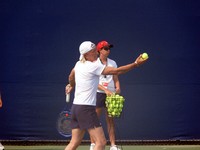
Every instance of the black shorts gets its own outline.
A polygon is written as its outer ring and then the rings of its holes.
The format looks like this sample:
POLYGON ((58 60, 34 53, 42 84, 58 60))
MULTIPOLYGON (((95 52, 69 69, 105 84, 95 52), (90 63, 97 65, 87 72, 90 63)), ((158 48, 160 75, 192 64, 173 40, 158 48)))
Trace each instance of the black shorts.
POLYGON ((95 110, 95 106, 83 105, 77 105, 73 104, 72 107, 71 111, 72 115, 71 120, 71 127, 72 129, 79 128, 83 130, 85 129, 89 129, 97 127, 100 127, 101 125, 101 124, 98 117, 96 112, 95 110))
POLYGON ((97 98, 96 106, 97 108, 106 107, 105 102, 106 98, 106 94, 105 93, 101 93, 97 92, 97 96, 96 94, 97 98))

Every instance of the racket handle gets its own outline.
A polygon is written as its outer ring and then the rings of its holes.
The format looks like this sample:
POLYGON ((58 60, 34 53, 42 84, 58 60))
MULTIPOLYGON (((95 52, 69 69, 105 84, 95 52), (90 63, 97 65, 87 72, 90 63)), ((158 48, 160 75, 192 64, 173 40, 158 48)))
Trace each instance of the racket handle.
POLYGON ((66 102, 68 103, 70 100, 70 94, 66 94, 66 102))

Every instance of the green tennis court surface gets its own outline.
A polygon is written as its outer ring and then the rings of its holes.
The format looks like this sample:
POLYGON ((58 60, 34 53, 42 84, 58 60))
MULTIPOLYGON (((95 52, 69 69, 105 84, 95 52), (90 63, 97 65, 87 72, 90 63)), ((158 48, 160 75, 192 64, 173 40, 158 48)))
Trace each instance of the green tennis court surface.
MULTIPOLYGON (((200 145, 168 145, 158 145, 152 146, 154 145, 137 146, 123 145, 124 146, 120 146, 121 150, 200 150, 200 145)), ((57 146, 52 145, 36 146, 19 146, 13 145, 15 146, 8 145, 7 147, 5 144, 5 150, 64 150, 65 148, 65 146, 61 146, 55 145, 57 146)), ((78 146, 80 147, 76 150, 89 150, 89 146, 85 146, 85 145, 83 146, 78 146)), ((106 150, 109 150, 109 146, 106 146, 106 150)))

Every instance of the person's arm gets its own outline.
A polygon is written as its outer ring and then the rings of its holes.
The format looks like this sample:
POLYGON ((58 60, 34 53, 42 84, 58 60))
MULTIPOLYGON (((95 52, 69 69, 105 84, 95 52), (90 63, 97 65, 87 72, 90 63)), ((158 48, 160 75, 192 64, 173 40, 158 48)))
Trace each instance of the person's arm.
POLYGON ((68 78, 69 84, 66 85, 65 90, 66 94, 70 93, 73 89, 75 86, 75 72, 73 68, 68 78))
POLYGON ((117 94, 120 94, 121 93, 120 84, 119 80, 118 75, 113 75, 113 79, 115 87, 115 90, 117 94))
POLYGON ((99 84, 98 86, 98 90, 99 89, 105 92, 105 94, 109 96, 113 94, 112 92, 103 86, 99 84))
POLYGON ((109 67, 110 66, 105 67, 105 68, 102 73, 104 75, 118 75, 123 74, 133 69, 146 62, 147 60, 147 59, 145 60, 141 58, 142 56, 141 54, 134 62, 123 66, 117 67, 119 68, 109 67))
POLYGON ((3 105, 1 97, 1 92, 0 94, 0 109, 3 105))
POLYGON ((73 68, 69 76, 68 81, 69 79, 69 83, 74 89, 75 85, 75 70, 73 68))

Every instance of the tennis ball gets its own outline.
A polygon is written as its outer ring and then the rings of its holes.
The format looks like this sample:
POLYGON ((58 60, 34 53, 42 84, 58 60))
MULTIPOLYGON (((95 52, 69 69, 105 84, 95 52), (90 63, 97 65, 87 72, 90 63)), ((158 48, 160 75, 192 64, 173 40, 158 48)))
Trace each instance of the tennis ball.
POLYGON ((115 108, 114 111, 116 114, 118 111, 118 109, 115 108))
POLYGON ((109 108, 113 108, 114 106, 115 105, 111 104, 110 103, 109 108))
POLYGON ((110 108, 108 108, 108 112, 111 113, 112 111, 112 109, 110 108))
POLYGON ((148 54, 147 53, 143 53, 142 56, 143 59, 148 59, 148 54))
POLYGON ((118 108, 119 106, 119 104, 115 104, 115 108, 118 108))
POLYGON ((122 108, 120 108, 117 110, 121 113, 122 112, 122 108))
POLYGON ((112 116, 116 116, 114 115, 116 114, 113 110, 112 115, 112 116))
POLYGON ((115 105, 117 103, 114 101, 112 101, 112 104, 115 105))
POLYGON ((120 103, 119 108, 123 108, 123 104, 121 104, 120 103))

